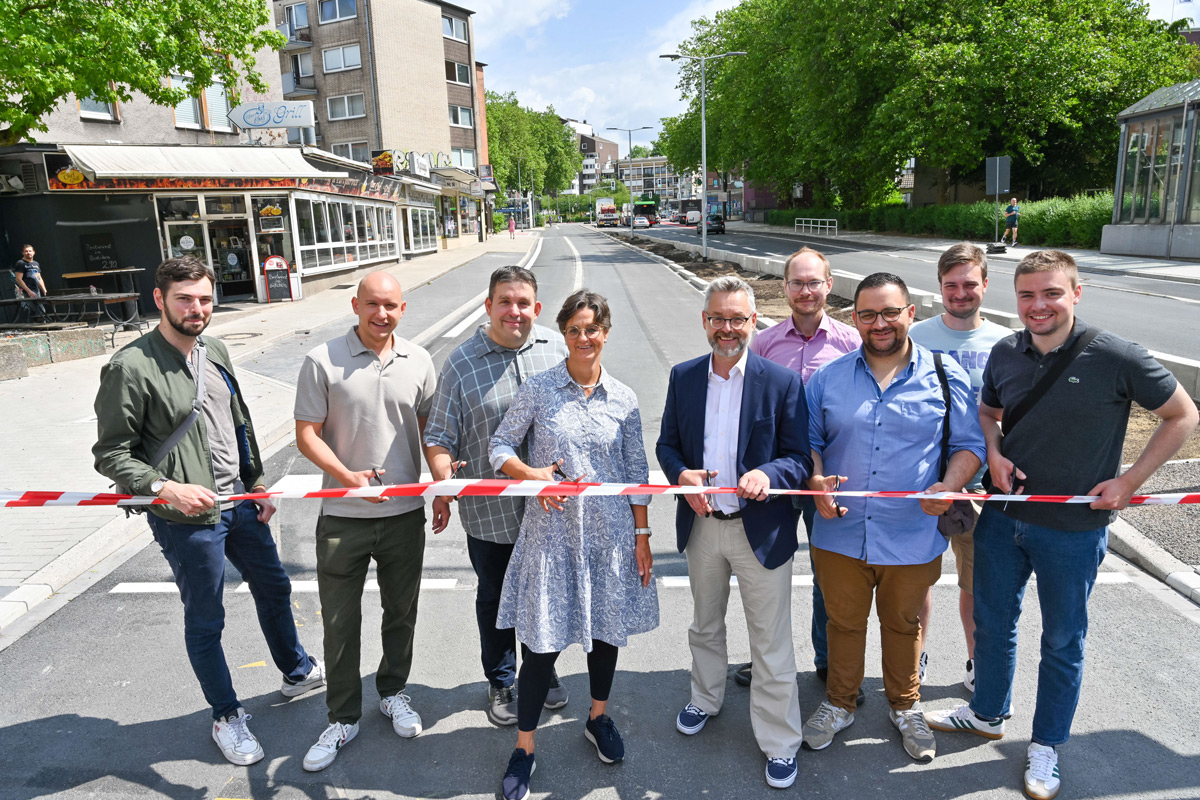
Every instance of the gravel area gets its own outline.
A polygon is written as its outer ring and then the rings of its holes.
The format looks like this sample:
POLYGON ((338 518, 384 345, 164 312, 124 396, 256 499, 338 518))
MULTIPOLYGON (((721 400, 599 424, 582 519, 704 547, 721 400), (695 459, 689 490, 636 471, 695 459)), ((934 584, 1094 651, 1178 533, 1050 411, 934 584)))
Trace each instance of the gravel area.
MULTIPOLYGON (((1164 506, 1130 507, 1119 514, 1122 518, 1183 562, 1200 570, 1200 505, 1168 505, 1164 506)), ((1151 477, 1139 492, 1144 494, 1161 493, 1200 492, 1200 458, 1166 464, 1151 477)))

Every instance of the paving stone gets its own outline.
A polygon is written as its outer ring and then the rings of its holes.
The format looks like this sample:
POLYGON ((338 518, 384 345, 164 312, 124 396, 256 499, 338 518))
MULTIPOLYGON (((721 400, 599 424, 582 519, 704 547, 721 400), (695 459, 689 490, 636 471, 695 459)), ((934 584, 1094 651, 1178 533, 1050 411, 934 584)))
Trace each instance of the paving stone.
POLYGON ((0 343, 0 380, 7 380, 28 377, 27 363, 24 348, 18 343, 0 343))

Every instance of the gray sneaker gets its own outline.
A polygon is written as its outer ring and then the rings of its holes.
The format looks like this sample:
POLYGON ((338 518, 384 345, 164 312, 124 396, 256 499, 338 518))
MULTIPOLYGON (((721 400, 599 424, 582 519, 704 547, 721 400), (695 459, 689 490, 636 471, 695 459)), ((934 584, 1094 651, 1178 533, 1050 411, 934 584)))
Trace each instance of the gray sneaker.
POLYGON ((927 763, 933 760, 936 752, 935 738, 926 721, 923 712, 915 706, 907 710, 899 710, 889 709, 889 716, 893 724, 901 733, 903 746, 908 754, 915 760, 927 763))
POLYGON ((569 698, 567 690, 561 683, 556 672, 552 670, 549 691, 544 702, 544 708, 550 710, 556 710, 565 706, 568 702, 569 698))
POLYGON ((497 725, 504 726, 516 724, 518 720, 516 694, 512 686, 497 688, 489 684, 488 694, 489 698, 489 704, 487 710, 487 715, 490 721, 497 725))
POLYGON ((833 705, 824 700, 814 714, 802 726, 802 746, 813 751, 821 750, 829 746, 833 741, 836 734, 851 725, 855 719, 852 713, 833 705))

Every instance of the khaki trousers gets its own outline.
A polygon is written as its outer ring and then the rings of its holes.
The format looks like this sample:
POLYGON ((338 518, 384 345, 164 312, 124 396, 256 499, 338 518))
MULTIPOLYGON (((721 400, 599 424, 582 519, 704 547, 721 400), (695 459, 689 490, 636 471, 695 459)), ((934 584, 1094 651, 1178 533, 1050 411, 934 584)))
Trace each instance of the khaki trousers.
POLYGON ((831 704, 851 712, 855 711, 857 691, 863 680, 867 624, 873 597, 881 629, 882 663, 885 692, 893 710, 908 710, 920 701, 919 662, 920 651, 918 615, 930 587, 936 583, 941 571, 941 556, 923 565, 875 565, 814 546, 811 550, 817 579, 824 595, 828 617, 829 670, 827 684, 827 698, 831 704))
POLYGON ((799 707, 791 612, 792 559, 770 571, 758 561, 747 541, 742 521, 697 517, 685 548, 695 615, 689 630, 689 643, 692 655, 691 682, 691 702, 708 714, 717 714, 722 708, 728 673, 725 619, 732 575, 737 577, 748 629, 754 679, 751 685, 750 714, 753 731, 760 748, 767 757, 794 758, 800 746, 802 721, 799 707))

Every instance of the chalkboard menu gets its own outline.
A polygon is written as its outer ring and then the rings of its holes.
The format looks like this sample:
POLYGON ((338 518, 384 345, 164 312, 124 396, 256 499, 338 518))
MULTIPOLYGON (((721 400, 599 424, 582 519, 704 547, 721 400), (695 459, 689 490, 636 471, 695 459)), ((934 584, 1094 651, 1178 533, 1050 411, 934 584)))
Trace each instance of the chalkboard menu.
POLYGON ((268 303, 285 299, 292 299, 290 280, 290 271, 286 269, 264 269, 268 303))
POLYGON ((87 271, 97 271, 121 268, 117 256, 112 233, 104 232, 92 234, 83 234, 79 237, 83 255, 84 266, 87 271))

